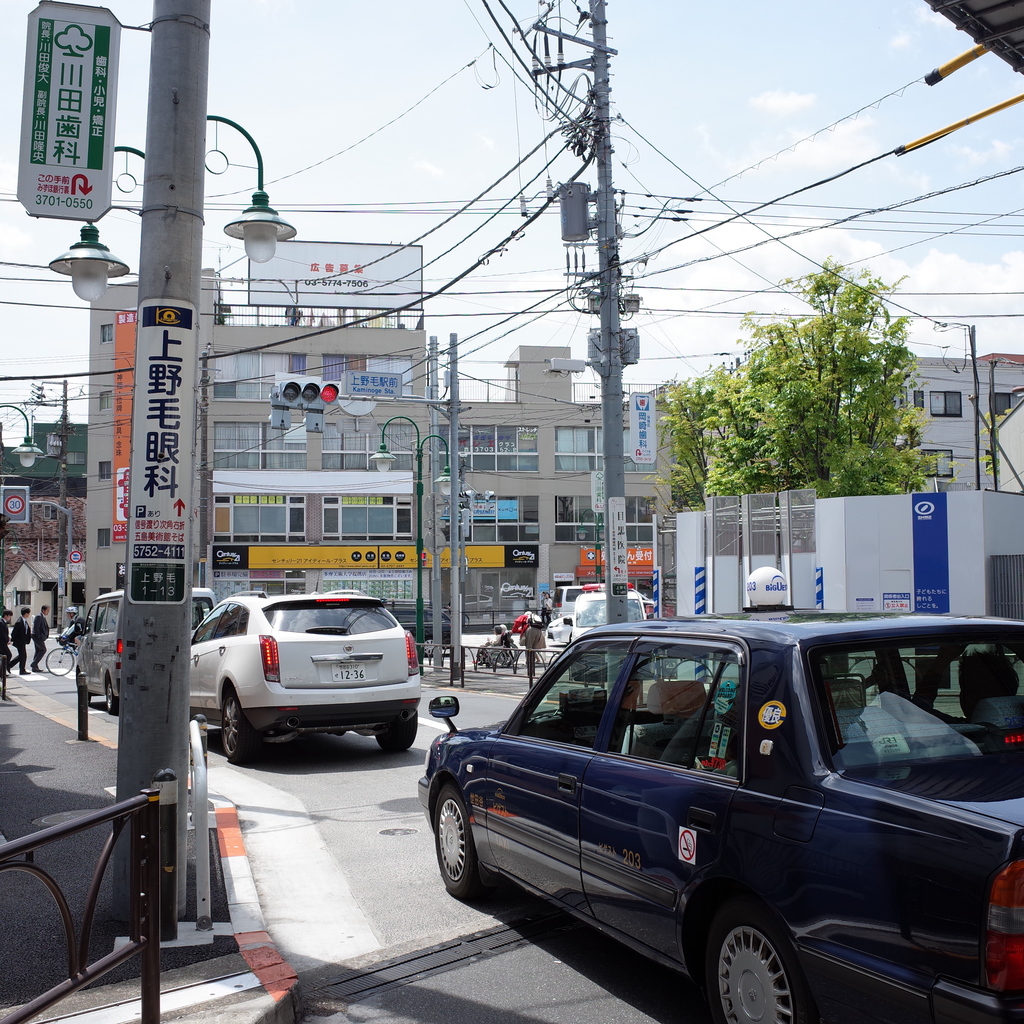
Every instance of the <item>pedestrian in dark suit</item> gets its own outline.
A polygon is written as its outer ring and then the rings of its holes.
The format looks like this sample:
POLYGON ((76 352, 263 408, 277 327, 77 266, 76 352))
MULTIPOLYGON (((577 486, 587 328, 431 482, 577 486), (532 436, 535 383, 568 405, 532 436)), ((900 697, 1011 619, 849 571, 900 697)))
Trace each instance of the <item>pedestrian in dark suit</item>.
POLYGON ((32 639, 34 646, 34 654, 30 668, 34 671, 40 671, 40 663, 46 652, 46 641, 49 635, 49 621, 48 616, 49 606, 43 605, 33 620, 32 625, 32 639))
POLYGON ((27 675, 27 648, 32 639, 32 624, 30 616, 30 608, 22 607, 20 617, 14 624, 11 630, 11 641, 17 653, 12 665, 19 665, 20 675, 27 675))
POLYGON ((11 609, 4 609, 0 617, 0 658, 3 662, 5 675, 9 674, 12 666, 13 656, 10 646, 10 631, 13 613, 11 609))

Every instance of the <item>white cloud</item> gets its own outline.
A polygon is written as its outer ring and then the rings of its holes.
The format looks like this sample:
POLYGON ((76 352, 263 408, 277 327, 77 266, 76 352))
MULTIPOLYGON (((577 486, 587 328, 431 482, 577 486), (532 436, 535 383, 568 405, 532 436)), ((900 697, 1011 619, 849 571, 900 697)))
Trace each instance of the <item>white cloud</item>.
POLYGON ((801 93, 773 90, 751 97, 749 101, 750 106, 757 110, 777 116, 788 116, 811 107, 816 103, 816 95, 812 93, 801 93))
POLYGON ((445 177, 445 172, 437 166, 423 159, 414 161, 412 166, 415 171, 423 173, 434 178, 440 178, 445 177))
POLYGON ((905 32, 893 37, 889 42, 889 48, 895 50, 909 49, 913 41, 911 34, 905 32))
POLYGON ((985 164, 996 163, 1002 165, 1008 163, 1010 155, 1015 147, 995 138, 988 150, 983 151, 967 146, 960 146, 952 147, 952 151, 961 157, 964 162, 970 166, 977 166, 985 164))

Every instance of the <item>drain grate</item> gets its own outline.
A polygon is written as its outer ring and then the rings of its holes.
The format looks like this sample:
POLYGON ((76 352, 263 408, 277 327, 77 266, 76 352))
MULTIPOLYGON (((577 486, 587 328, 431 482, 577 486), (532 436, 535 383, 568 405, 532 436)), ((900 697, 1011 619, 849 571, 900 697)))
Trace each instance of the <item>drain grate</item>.
POLYGON ((468 961, 505 952, 550 934, 583 927, 569 915, 558 912, 538 918, 528 918, 510 925, 472 934, 375 965, 371 970, 349 970, 318 990, 314 996, 354 1002, 373 994, 460 966, 468 961))

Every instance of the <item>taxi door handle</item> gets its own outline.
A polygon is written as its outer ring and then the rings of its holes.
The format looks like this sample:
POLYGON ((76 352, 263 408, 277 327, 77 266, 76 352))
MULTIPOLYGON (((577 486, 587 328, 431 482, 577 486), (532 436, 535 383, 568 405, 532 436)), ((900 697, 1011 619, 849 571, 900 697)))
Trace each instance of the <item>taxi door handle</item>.
POLYGON ((571 794, 576 793, 577 780, 575 777, 567 774, 559 774, 557 782, 559 791, 571 794))
POLYGON ((687 826, 711 833, 715 832, 717 827, 717 817, 715 813, 698 808, 690 808, 688 812, 687 821, 687 826))

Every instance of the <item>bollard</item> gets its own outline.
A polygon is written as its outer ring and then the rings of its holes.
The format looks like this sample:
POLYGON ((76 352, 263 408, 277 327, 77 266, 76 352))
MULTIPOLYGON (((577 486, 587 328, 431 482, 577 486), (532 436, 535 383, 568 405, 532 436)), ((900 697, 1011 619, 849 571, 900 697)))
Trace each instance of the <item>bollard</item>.
POLYGON ((159 791, 161 884, 160 891, 160 941, 174 941, 177 937, 178 912, 177 903, 176 843, 177 835, 178 785, 176 776, 171 768, 165 768, 155 773, 152 780, 154 788, 159 791))
POLYGON ((189 727, 191 760, 191 775, 192 817, 195 845, 196 931, 208 931, 213 930, 210 897, 209 821, 206 737, 207 719, 199 713, 192 720, 189 727))
POLYGON ((85 676, 79 676, 77 688, 77 740, 84 741, 89 741, 88 720, 89 697, 85 676))
POLYGON ((192 721, 195 721, 199 727, 204 760, 208 759, 208 721, 205 715, 200 713, 193 716, 192 721))

